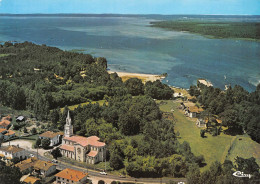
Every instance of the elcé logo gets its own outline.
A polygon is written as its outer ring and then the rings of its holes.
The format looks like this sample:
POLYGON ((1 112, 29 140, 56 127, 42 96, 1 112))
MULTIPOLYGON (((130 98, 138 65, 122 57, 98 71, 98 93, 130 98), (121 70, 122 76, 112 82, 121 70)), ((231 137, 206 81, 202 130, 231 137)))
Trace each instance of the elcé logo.
POLYGON ((244 174, 244 173, 240 171, 237 171, 233 173, 233 176, 238 177, 248 177, 249 179, 253 176, 250 174, 244 174))

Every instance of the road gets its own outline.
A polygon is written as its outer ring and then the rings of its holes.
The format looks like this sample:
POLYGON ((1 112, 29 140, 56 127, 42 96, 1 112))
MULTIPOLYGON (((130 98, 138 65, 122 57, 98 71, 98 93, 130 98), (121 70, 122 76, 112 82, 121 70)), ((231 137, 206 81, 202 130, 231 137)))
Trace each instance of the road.
MULTIPOLYGON (((85 168, 75 166, 67 164, 67 163, 58 161, 60 162, 55 165, 57 165, 57 169, 62 170, 68 168, 85 172, 89 174, 89 176, 93 176, 101 179, 104 180, 106 179, 119 181, 124 182, 128 181, 136 183, 136 182, 141 183, 158 183, 158 184, 162 183, 166 183, 170 181, 181 182, 187 183, 185 178, 145 178, 132 178, 134 177, 121 178, 118 176, 109 174, 107 175, 100 175, 100 173, 96 171, 85 168)), ((46 161, 50 161, 53 160, 38 154, 38 159, 46 161)), ((28 155, 31 154, 37 155, 37 153, 33 151, 29 151, 27 150, 28 155)))

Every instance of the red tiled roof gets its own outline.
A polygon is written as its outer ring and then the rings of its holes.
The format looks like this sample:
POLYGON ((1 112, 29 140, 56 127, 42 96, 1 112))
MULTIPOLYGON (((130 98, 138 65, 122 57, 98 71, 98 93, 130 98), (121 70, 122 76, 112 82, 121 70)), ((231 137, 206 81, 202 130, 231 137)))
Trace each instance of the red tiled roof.
POLYGON ((4 135, 11 135, 15 134, 15 132, 11 130, 7 130, 7 133, 4 135))
POLYGON ((11 124, 11 122, 7 120, 4 120, 0 122, 0 126, 7 127, 11 124))
POLYGON ((87 155, 87 156, 94 157, 99 153, 96 151, 90 151, 87 155))
POLYGON ((3 132, 8 130, 0 128, 0 133, 1 133, 3 132))
POLYGON ((69 145, 64 145, 66 144, 62 145, 61 144, 60 149, 61 149, 69 151, 74 152, 74 147, 69 145))
POLYGON ((66 179, 77 182, 84 178, 88 175, 87 173, 83 173, 83 172, 67 168, 62 171, 56 174, 55 176, 58 177, 66 179))
POLYGON ((85 146, 90 145, 98 147, 101 147, 107 145, 103 142, 99 142, 99 138, 96 136, 87 137, 79 136, 74 136, 70 137, 65 137, 62 139, 67 140, 68 140, 79 144, 85 147, 85 146))
POLYGON ((58 133, 55 133, 51 131, 46 131, 48 132, 45 132, 39 135, 40 137, 53 138, 59 135, 58 133))

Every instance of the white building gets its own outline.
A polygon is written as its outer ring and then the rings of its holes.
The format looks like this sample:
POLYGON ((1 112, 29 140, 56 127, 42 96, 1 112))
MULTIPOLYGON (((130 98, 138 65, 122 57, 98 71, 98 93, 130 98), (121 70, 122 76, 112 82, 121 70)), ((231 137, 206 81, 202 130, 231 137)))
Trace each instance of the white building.
POLYGON ((46 131, 48 132, 45 132, 40 135, 39 136, 40 139, 49 139, 50 141, 50 146, 53 146, 58 144, 59 143, 59 139, 61 135, 59 133, 55 133, 51 131, 46 131))
POLYGON ((0 147, 0 156, 4 157, 10 160, 16 157, 17 158, 21 159, 25 159, 26 157, 26 151, 22 148, 21 148, 18 146, 10 145, 12 146, 4 146, 0 147))

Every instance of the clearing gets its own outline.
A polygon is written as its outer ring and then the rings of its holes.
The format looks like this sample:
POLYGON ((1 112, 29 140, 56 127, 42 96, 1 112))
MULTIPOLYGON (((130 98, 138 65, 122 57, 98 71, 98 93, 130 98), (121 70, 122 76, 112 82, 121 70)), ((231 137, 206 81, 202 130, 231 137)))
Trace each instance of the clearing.
POLYGON ((207 170, 214 161, 219 161, 223 163, 226 158, 233 161, 238 156, 245 158, 249 158, 252 157, 256 158, 257 163, 260 165, 260 144, 254 142, 251 138, 246 135, 240 136, 242 135, 232 136, 222 133, 218 136, 213 136, 206 132, 206 138, 200 138, 200 129, 195 125, 196 119, 194 118, 190 118, 186 117, 182 111, 177 108, 180 104, 181 100, 169 100, 165 101, 157 101, 160 105, 160 109, 164 112, 171 112, 172 108, 174 110, 173 114, 175 119, 175 132, 179 132, 180 136, 178 139, 181 143, 185 141, 189 142, 193 153, 197 156, 199 155, 203 155, 207 164, 205 167, 201 168, 201 172, 207 170))

